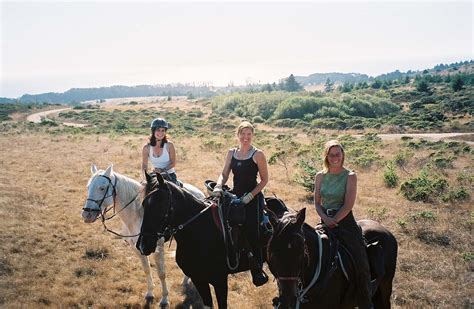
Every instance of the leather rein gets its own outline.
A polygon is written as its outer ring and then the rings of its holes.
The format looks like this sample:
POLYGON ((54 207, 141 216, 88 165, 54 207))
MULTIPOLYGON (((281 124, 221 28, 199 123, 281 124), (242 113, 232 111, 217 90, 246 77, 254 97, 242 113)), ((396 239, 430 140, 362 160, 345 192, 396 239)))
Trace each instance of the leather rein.
MULTIPOLYGON (((174 227, 170 226, 175 213, 174 204, 172 201, 172 192, 168 189, 168 197, 169 201, 167 206, 166 212, 162 220, 163 222, 160 229, 155 233, 149 233, 141 232, 142 235, 149 235, 156 236, 159 238, 164 237, 165 240, 172 239, 176 233, 182 230, 187 226, 194 221, 212 207, 214 203, 208 199, 204 200, 206 207, 192 217, 187 220, 183 223, 179 224, 174 227)), ((149 195, 156 191, 158 190, 153 190, 149 195)), ((171 240, 170 243, 171 246, 171 240)))

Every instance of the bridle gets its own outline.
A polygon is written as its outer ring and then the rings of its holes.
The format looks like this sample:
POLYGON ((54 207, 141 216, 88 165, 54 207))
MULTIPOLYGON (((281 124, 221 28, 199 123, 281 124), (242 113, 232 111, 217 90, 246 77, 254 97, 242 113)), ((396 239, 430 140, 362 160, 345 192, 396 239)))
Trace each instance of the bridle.
POLYGON ((89 207, 84 207, 82 211, 91 212, 98 212, 105 230, 117 236, 122 237, 135 237, 141 234, 131 235, 122 235, 106 227, 105 221, 109 220, 113 218, 117 215, 124 210, 136 200, 140 193, 140 191, 124 206, 117 212, 115 210, 116 199, 117 193, 116 189, 117 181, 117 177, 115 177, 115 181, 113 184, 111 178, 105 175, 97 175, 107 179, 108 181, 107 187, 102 198, 97 200, 89 198, 85 199, 88 201, 92 201, 98 205, 98 209, 94 209, 89 207), (110 198, 108 197, 113 197, 113 205, 102 210, 102 204, 104 203, 105 199, 110 198), (113 213, 110 217, 106 217, 107 212, 113 209, 113 213), (112 188, 112 192, 108 196, 109 188, 112 188))
MULTIPOLYGON (((281 276, 277 273, 275 277, 278 282, 283 281, 297 281, 298 286, 302 286, 303 282, 302 283, 303 266, 296 275, 292 276, 281 276)), ((309 255, 307 246, 306 244, 304 235, 303 236, 302 232, 299 233, 295 233, 293 234, 299 237, 303 240, 304 248, 304 257, 308 266, 310 265, 309 255)), ((267 261, 270 262, 272 258, 272 254, 270 248, 272 242, 274 237, 273 233, 268 240, 267 249, 267 261)), ((282 229, 278 234, 277 236, 281 235, 282 229)), ((305 265, 304 262, 303 265, 305 265)))
POLYGON ((90 207, 84 207, 83 210, 87 212, 100 212, 100 216, 105 220, 104 218, 106 213, 112 209, 112 208, 115 209, 116 187, 117 181, 117 177, 115 177, 115 182, 113 185, 111 178, 105 175, 97 175, 100 177, 106 178, 108 181, 107 187, 102 198, 97 200, 89 198, 87 198, 87 201, 91 201, 96 203, 98 205, 98 209, 88 208, 90 207), (109 208, 107 208, 102 211, 102 205, 106 198, 110 198, 108 197, 113 197, 113 206, 109 208), (110 195, 108 195, 108 194, 110 187, 112 187, 112 191, 110 195))
MULTIPOLYGON (((288 281, 296 281, 297 286, 296 295, 295 295, 297 300, 296 304, 296 308, 300 308, 300 305, 307 302, 308 300, 306 295, 310 289, 314 287, 319 278, 321 273, 322 255, 322 240, 320 235, 317 232, 316 234, 318 238, 317 245, 319 249, 319 256, 318 263, 315 270, 313 277, 309 283, 305 287, 303 280, 303 274, 305 263, 303 263, 301 268, 298 274, 294 276, 279 276, 277 272, 276 277, 279 287, 281 282, 288 281)), ((310 258, 308 249, 306 244, 306 240, 304 236, 302 229, 301 231, 295 234, 303 239, 304 243, 304 254, 306 261, 306 267, 310 267, 310 258)), ((267 250, 267 259, 268 263, 270 263, 272 256, 270 248, 271 243, 273 239, 273 234, 268 241, 267 250)), ((280 235, 283 229, 277 234, 280 235)))

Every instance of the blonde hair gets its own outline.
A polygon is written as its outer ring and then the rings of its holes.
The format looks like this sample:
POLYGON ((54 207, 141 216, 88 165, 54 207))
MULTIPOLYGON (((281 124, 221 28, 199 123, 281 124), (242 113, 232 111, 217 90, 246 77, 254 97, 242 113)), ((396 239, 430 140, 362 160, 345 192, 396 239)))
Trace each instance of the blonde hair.
POLYGON ((247 128, 251 129, 252 133, 254 133, 254 127, 251 123, 247 121, 244 121, 240 123, 240 124, 237 128, 236 133, 238 137, 242 130, 247 128))
POLYGON ((341 165, 344 166, 345 152, 343 147, 341 143, 337 140, 329 140, 325 145, 323 152, 322 158, 323 160, 323 170, 324 172, 328 172, 329 168, 329 163, 328 158, 329 152, 332 147, 339 147, 342 153, 342 160, 341 165))

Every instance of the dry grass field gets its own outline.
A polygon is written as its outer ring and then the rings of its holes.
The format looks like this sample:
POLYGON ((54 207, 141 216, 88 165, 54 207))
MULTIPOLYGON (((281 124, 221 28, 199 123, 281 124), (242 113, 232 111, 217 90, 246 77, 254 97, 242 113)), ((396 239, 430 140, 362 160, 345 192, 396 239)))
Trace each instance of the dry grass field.
MULTIPOLYGON (((139 308, 143 306, 146 284, 139 260, 124 241, 104 231, 100 223, 84 224, 80 212, 86 196, 86 183, 90 176, 90 166, 93 162, 103 169, 113 162, 115 171, 139 180, 141 146, 146 142, 147 136, 121 135, 48 134, 33 131, 7 131, 0 135, 0 275, 0 308, 139 308), (90 256, 87 252, 103 252, 102 257, 90 256)), ((472 231, 474 216, 471 199, 461 203, 445 203, 427 204, 407 201, 396 189, 386 189, 383 180, 383 167, 374 166, 363 170, 358 170, 359 188, 355 209, 356 218, 376 218, 394 233, 399 243, 399 254, 392 301, 394 308, 472 308, 474 304, 474 268, 472 231), (435 220, 409 220, 424 211, 435 215, 435 220)), ((177 147, 178 159, 177 170, 178 178, 204 189, 203 180, 217 177, 222 165, 226 148, 236 143, 232 140, 222 141, 225 147, 216 153, 205 150, 199 137, 172 138, 177 147)), ((229 308, 271 308, 271 300, 277 292, 274 280, 259 288, 253 287, 249 272, 229 277, 229 308)), ((289 183, 282 165, 269 165, 270 181, 266 189, 266 195, 275 194, 296 210, 307 206, 307 223, 314 225, 318 222, 308 193, 296 183, 289 183)), ((180 286, 182 273, 174 262, 173 251, 175 247, 174 241, 168 251, 166 261, 172 308, 200 308, 195 295, 184 295, 180 286)), ((473 177, 472 155, 461 155, 454 163, 454 168, 445 170, 446 175, 453 183, 461 171, 469 177, 473 177)), ((399 175, 405 179, 421 165, 428 152, 421 150, 405 168, 405 174, 399 175)), ((399 147, 400 141, 385 141, 380 154, 385 159, 391 158, 399 147)), ((160 297, 159 279, 154 271, 156 299, 160 297)), ((290 177, 296 172, 296 160, 290 161, 290 177)), ((120 230, 119 219, 109 225, 116 230, 120 230)), ((270 145, 265 151, 268 158, 273 150, 270 145)), ((474 194, 470 185, 469 194, 474 194)))

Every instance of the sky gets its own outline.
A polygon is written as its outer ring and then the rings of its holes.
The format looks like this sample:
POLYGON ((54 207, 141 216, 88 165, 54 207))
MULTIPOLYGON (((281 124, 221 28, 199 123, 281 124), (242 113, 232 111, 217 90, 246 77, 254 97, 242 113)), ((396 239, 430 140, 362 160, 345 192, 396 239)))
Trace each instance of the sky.
POLYGON ((422 70, 440 63, 449 63, 473 59, 473 5, 471 1, 359 1, 355 0, 337 1, 232 1, 207 2, 195 1, 138 1, 133 2, 104 0, 86 1, 0 1, 0 97, 16 98, 24 94, 35 94, 47 92, 64 92, 71 88, 102 87, 116 85, 147 85, 177 83, 192 83, 219 86, 274 82, 290 75, 304 76, 314 73, 341 72, 355 72, 374 76, 393 71, 422 70))

